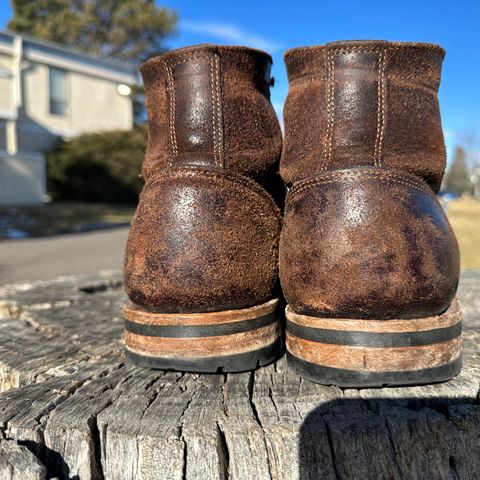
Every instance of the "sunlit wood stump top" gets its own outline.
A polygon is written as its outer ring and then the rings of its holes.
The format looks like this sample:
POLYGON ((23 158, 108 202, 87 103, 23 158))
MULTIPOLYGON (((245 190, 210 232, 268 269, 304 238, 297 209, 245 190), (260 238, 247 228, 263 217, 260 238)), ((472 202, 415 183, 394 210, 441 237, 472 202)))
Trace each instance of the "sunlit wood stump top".
POLYGON ((480 473, 480 408, 479 401, 480 351, 480 269, 462 272, 459 297, 464 309, 464 367, 460 376, 447 383, 418 387, 356 390, 322 386, 305 381, 288 369, 284 359, 253 373, 216 375, 185 374, 144 369, 130 364, 124 360, 122 334, 123 324, 122 309, 125 298, 119 273, 104 273, 94 277, 65 277, 46 282, 23 283, 0 288, 0 472, 0 479, 42 479, 46 478, 91 479, 280 479, 389 478, 479 479, 480 473))

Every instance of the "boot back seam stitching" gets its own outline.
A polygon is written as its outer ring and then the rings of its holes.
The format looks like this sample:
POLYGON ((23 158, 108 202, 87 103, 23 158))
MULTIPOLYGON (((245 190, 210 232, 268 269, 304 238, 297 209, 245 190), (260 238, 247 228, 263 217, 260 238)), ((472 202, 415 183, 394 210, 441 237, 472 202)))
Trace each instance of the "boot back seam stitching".
POLYGON ((383 141, 385 126, 385 83, 386 55, 386 49, 384 49, 379 52, 378 66, 377 93, 377 132, 374 149, 374 165, 378 167, 382 165, 382 155, 383 141))

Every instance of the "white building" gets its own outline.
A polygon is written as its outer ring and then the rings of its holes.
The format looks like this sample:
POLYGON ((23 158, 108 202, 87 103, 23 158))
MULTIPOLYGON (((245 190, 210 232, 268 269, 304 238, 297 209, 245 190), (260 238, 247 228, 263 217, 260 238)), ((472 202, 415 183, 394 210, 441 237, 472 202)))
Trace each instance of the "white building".
POLYGON ((0 32, 0 205, 36 203, 41 202, 45 192, 45 153, 54 147, 59 137, 70 138, 82 133, 121 129, 130 130, 133 125, 132 103, 129 85, 138 84, 137 69, 127 64, 96 59, 60 45, 9 32, 0 32))

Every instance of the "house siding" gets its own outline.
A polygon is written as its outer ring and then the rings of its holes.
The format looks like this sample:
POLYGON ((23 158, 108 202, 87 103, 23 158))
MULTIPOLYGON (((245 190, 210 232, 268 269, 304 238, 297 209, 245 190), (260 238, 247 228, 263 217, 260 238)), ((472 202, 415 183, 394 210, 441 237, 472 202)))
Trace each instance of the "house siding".
POLYGON ((69 138, 83 133, 113 130, 127 130, 132 128, 133 124, 132 102, 130 98, 122 96, 116 91, 119 83, 67 70, 68 94, 68 110, 66 116, 61 116, 50 113, 49 96, 49 66, 32 62, 22 75, 23 101, 24 106, 19 109, 18 129, 19 149, 29 151, 44 151, 53 148, 58 137, 69 138))
POLYGON ((100 132, 111 130, 130 130, 133 126, 133 112, 131 98, 118 93, 118 84, 139 84, 137 70, 130 66, 95 59, 61 46, 6 32, 0 32, 0 204, 33 203, 42 201, 45 193, 45 164, 44 153, 54 149, 59 138, 70 138, 83 133, 100 132), (65 69, 68 94, 68 107, 65 115, 54 115, 50 111, 49 71, 51 67, 65 69))
POLYGON ((0 53, 0 117, 2 113, 5 115, 13 112, 14 107, 13 102, 12 79, 8 76, 8 72, 12 71, 13 66, 12 57, 5 54, 0 53))
POLYGON ((5 155, 0 155, 0 205, 22 205, 35 204, 41 202, 45 194, 46 172, 45 159, 43 155, 5 155))

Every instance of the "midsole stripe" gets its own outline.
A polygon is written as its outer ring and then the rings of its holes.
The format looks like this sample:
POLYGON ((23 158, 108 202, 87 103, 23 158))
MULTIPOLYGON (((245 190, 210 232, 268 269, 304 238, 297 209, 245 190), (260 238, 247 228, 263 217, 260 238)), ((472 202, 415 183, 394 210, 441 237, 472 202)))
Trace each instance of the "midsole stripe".
POLYGON ((423 331, 391 333, 392 332, 370 332, 320 329, 299 325, 291 321, 287 320, 287 331, 302 339, 328 344, 354 346, 377 347, 403 347, 427 345, 445 342, 461 335, 462 327, 461 321, 449 327, 435 329, 423 331))
POLYGON ((205 325, 193 325, 189 326, 181 325, 158 325, 137 323, 129 320, 125 320, 125 329, 130 332, 140 335, 155 337, 182 338, 195 338, 228 335, 246 332, 262 328, 271 324, 277 320, 277 316, 275 312, 252 319, 242 321, 205 325))

